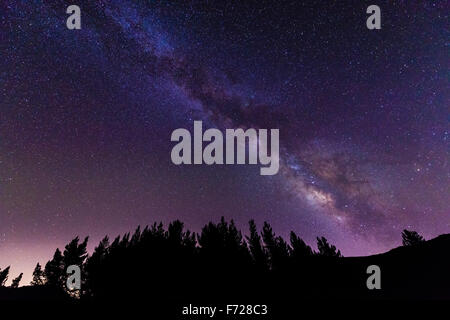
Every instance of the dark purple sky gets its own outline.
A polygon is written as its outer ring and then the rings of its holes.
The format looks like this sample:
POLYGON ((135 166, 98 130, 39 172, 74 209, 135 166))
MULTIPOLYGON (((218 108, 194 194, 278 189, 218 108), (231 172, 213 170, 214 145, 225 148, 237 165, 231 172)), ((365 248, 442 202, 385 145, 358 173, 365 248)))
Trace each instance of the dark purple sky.
POLYGON ((12 265, 11 278, 24 271, 24 284, 29 280, 35 263, 44 264, 55 251, 75 236, 91 236, 91 248, 106 234, 113 236, 156 221, 182 220, 193 231, 223 215, 246 230, 248 220, 269 221, 276 232, 284 236, 292 229, 312 245, 316 236, 325 236, 346 255, 367 255, 400 245, 400 232, 405 228, 417 230, 427 238, 450 232, 449 119, 449 6, 443 1, 375 1, 382 9, 382 29, 371 31, 366 28, 366 9, 373 1, 198 1, 176 5, 165 1, 118 1, 107 0, 81 1, 82 30, 67 30, 65 9, 74 1, 6 1, 0 5, 0 268, 12 265), (174 166, 170 159, 172 130, 182 127, 192 130, 194 120, 203 120, 204 128, 276 128, 280 129, 281 167, 277 176, 260 176, 258 166, 174 166))

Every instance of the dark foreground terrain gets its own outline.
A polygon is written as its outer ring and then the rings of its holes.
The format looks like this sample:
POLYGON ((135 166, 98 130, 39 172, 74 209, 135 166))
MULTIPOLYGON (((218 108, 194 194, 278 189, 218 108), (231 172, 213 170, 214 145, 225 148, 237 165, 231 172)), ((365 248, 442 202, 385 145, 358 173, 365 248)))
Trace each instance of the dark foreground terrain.
POLYGON ((442 235, 434 239, 426 241, 415 233, 403 234, 404 245, 382 254, 364 257, 342 257, 339 251, 324 238, 318 238, 318 250, 314 251, 292 232, 289 243, 274 234, 269 225, 265 224, 261 232, 257 231, 256 226, 250 221, 250 234, 244 238, 232 223, 228 223, 223 220, 217 224, 211 223, 205 226, 199 235, 184 230, 182 222, 176 221, 170 224, 167 230, 156 224, 143 230, 138 228, 133 235, 128 234, 117 238, 110 243, 108 238, 103 239, 90 257, 86 253, 87 238, 82 243, 77 237, 66 246, 64 251, 56 250, 54 257, 42 269, 38 265, 33 275, 33 285, 16 288, 0 287, 0 301, 55 301, 91 305, 135 303, 163 313, 166 307, 179 316, 183 306, 216 304, 225 308, 226 304, 265 304, 294 309, 323 301, 369 303, 383 303, 395 301, 450 301, 450 234, 442 235), (82 285, 80 290, 68 294, 65 289, 66 267, 73 264, 81 265, 82 275, 82 285), (373 264, 379 267, 381 289, 369 290, 366 283, 369 276, 366 269, 373 264))

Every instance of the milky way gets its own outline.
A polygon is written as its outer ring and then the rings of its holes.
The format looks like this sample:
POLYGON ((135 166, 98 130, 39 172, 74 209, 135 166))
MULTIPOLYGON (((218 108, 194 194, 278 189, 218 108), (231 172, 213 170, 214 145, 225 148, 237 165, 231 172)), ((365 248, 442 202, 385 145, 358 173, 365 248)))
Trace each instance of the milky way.
POLYGON ((68 1, 5 1, 1 3, 0 120, 0 269, 11 263, 13 273, 25 272, 27 281, 36 262, 45 263, 57 246, 61 247, 76 235, 91 235, 91 247, 105 234, 115 235, 155 221, 181 220, 195 232, 205 223, 226 216, 245 228, 248 220, 269 221, 277 233, 286 236, 292 229, 312 245, 316 236, 325 236, 347 255, 373 254, 399 245, 403 228, 418 230, 427 238, 450 232, 449 110, 449 40, 448 7, 445 2, 377 1, 382 11, 382 30, 366 29, 366 1, 219 2, 111 1, 98 0, 81 3, 82 30, 67 30, 65 20, 68 1), (180 126, 191 130, 194 120, 202 120, 207 128, 276 128, 280 130, 280 172, 274 177, 260 176, 256 166, 174 166, 170 160, 170 133, 180 126))

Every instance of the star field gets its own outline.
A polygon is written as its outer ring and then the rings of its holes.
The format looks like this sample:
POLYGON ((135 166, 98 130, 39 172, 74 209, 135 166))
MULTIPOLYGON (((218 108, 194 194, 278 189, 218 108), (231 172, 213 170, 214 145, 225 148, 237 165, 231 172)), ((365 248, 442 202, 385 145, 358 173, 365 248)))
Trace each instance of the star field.
POLYGON ((0 6, 0 268, 12 264, 12 273, 25 272, 24 280, 28 282, 35 262, 45 263, 55 250, 77 235, 90 235, 91 246, 106 234, 113 236, 156 221, 182 220, 194 231, 223 215, 245 229, 248 220, 269 221, 277 233, 285 236, 293 229, 309 243, 323 234, 346 255, 368 255, 400 245, 400 233, 404 228, 415 229, 427 238, 450 232, 449 107, 449 13, 446 1, 376 1, 382 11, 382 30, 367 30, 366 23, 368 1, 195 1, 191 2, 102 0, 81 2, 82 30, 67 30, 65 20, 68 1, 43 1, 4 1, 0 6), (174 166, 170 160, 170 132, 180 127, 192 130, 193 120, 202 120, 207 128, 280 128, 280 172, 274 177, 260 176, 256 166, 174 166))

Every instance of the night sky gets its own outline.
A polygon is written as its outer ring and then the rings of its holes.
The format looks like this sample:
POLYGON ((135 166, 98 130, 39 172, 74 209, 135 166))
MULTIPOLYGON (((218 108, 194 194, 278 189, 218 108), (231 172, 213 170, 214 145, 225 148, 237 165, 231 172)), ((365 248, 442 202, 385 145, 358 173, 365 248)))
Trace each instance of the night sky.
POLYGON ((190 230, 197 231, 206 223, 224 216, 246 231, 248 219, 254 218, 259 226, 267 219, 276 233, 286 237, 291 229, 315 247, 315 236, 325 236, 347 256, 378 253, 400 245, 403 228, 416 230, 427 238, 450 232, 450 176, 449 159, 450 53, 449 5, 448 1, 219 1, 197 1, 193 2, 96 0, 72 1, 3 0, 0 4, 0 268, 11 265, 11 278, 24 271, 24 284, 30 280, 35 263, 45 264, 57 247, 61 248, 75 236, 90 236, 90 249, 106 234, 112 237, 156 221, 182 220, 190 230), (170 158, 172 131, 178 128, 193 130, 193 120, 202 120, 204 128, 276 128, 280 130, 280 172, 273 176, 261 176, 257 165, 173 165, 170 158), (71 4, 80 5, 82 30, 66 29, 66 7, 71 4), (381 7, 382 30, 368 30, 366 8, 373 3, 381 7))

